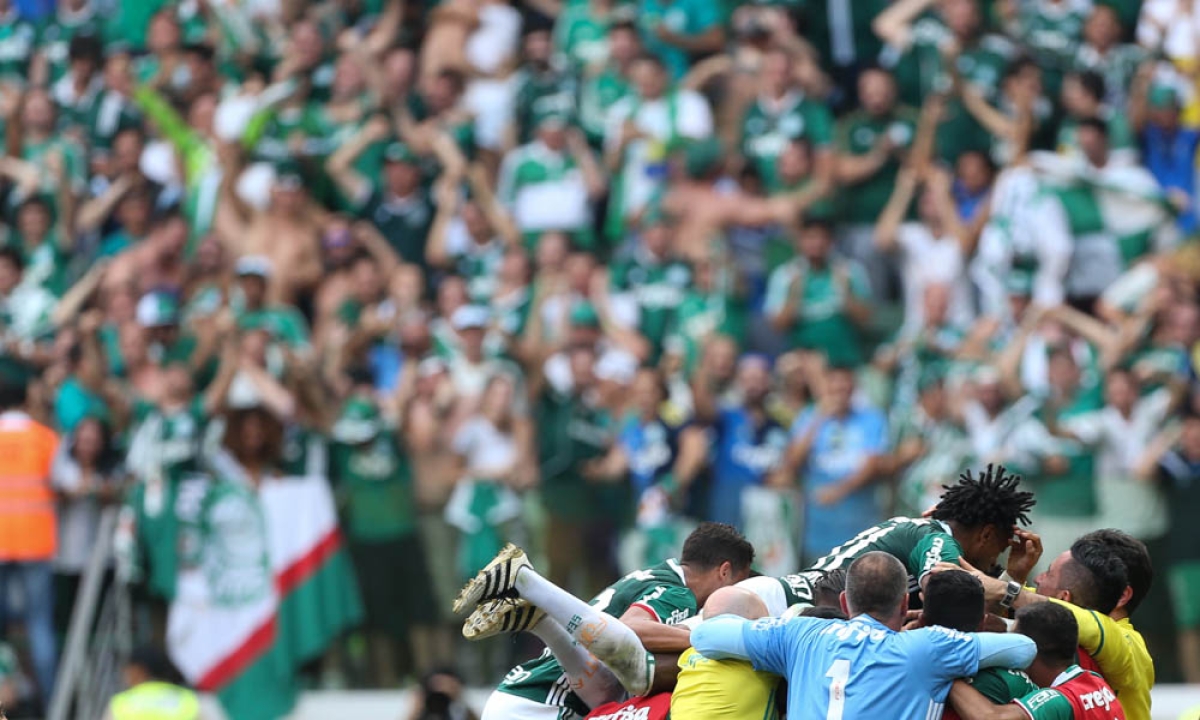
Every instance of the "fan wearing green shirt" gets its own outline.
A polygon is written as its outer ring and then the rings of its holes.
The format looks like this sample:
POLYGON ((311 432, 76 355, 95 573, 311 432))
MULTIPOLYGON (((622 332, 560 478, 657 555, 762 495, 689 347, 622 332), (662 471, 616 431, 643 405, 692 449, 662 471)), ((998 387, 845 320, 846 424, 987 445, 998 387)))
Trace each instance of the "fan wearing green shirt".
POLYGON ((328 158, 325 168, 339 190, 349 201, 358 216, 370 221, 405 262, 425 268, 427 236, 434 219, 434 211, 428 192, 422 184, 422 172, 416 155, 409 145, 399 142, 391 142, 385 147, 382 177, 374 183, 355 168, 354 163, 367 147, 388 137, 390 130, 385 119, 378 117, 370 120, 352 137, 328 158))
POLYGON ((633 62, 643 50, 637 28, 632 19, 614 22, 607 35, 607 57, 605 62, 599 65, 586 68, 580 84, 580 93, 577 104, 578 120, 593 148, 601 148, 604 140, 607 111, 619 101, 632 94, 631 74, 633 62))
POLYGON ((504 158, 499 171, 497 197, 509 210, 515 223, 528 245, 532 245, 541 234, 548 231, 561 231, 567 233, 578 247, 589 248, 595 245, 591 204, 605 193, 604 175, 597 159, 583 136, 574 125, 571 115, 557 108, 535 111, 533 123, 535 129, 532 141, 513 149, 504 158))
POLYGON ((691 263, 692 281, 671 319, 664 347, 666 353, 682 356, 684 373, 690 375, 697 366, 703 346, 711 336, 720 335, 729 337, 740 344, 745 336, 747 320, 745 302, 734 288, 730 272, 714 259, 705 257, 691 263))
POLYGON ((833 176, 833 119, 830 110, 822 101, 807 97, 795 82, 792 57, 786 50, 779 48, 765 53, 762 61, 760 93, 747 109, 741 125, 741 152, 755 168, 770 192, 780 187, 777 165, 779 157, 788 141, 804 138, 808 141, 814 152, 814 176, 827 183, 833 176))
POLYGON ((102 31, 102 23, 94 3, 89 0, 64 0, 57 4, 55 14, 45 19, 38 31, 38 62, 46 63, 49 79, 52 83, 58 81, 66 72, 68 64, 69 44, 75 36, 99 36, 102 31))
POLYGON ((709 0, 642 0, 638 4, 638 21, 646 49, 661 58, 673 79, 678 80, 685 74, 693 57, 719 51, 725 46, 726 34, 722 22, 720 4, 709 0))
POLYGON ((427 567, 416 526, 416 505, 410 461, 399 443, 394 428, 387 426, 366 387, 359 387, 346 403, 332 429, 331 481, 336 490, 365 607, 367 636, 379 682, 395 682, 393 658, 419 651, 413 643, 421 634, 416 630, 435 621, 427 567))
POLYGON ((651 362, 657 362, 669 328, 691 282, 691 272, 687 265, 676 256, 674 249, 674 226, 662 212, 647 212, 643 219, 644 226, 640 236, 640 242, 629 259, 614 265, 611 269, 610 282, 614 292, 627 294, 634 299, 639 310, 639 332, 651 343, 651 362))
POLYGON ((859 109, 839 119, 835 129, 836 160, 834 177, 838 185, 846 190, 838 195, 838 213, 843 226, 839 234, 839 241, 846 252, 866 265, 876 291, 883 291, 889 272, 882 266, 885 261, 874 249, 874 224, 887 204, 898 175, 902 159, 913 145, 918 117, 914 109, 899 103, 895 78, 880 66, 862 70, 857 85, 859 109))
MULTIPOLYGON (((904 101, 914 104, 920 104, 930 93, 945 93, 951 90, 955 69, 969 89, 988 102, 995 105, 1006 66, 1012 53, 1012 45, 1001 36, 984 32, 983 15, 979 0, 900 0, 891 5, 875 19, 874 29, 887 45, 882 55, 887 66, 893 69, 904 101)), ((937 136, 937 154, 942 159, 951 163, 963 152, 970 149, 988 151, 992 141, 991 134, 967 110, 962 100, 955 98, 948 102, 937 136)))
POLYGON ((568 66, 555 56, 550 30, 544 27, 535 27, 527 31, 523 41, 523 62, 516 75, 513 105, 511 136, 519 143, 527 143, 533 140, 539 118, 547 113, 567 113, 574 107, 578 93, 578 81, 574 67, 568 66))
POLYGON ((859 366, 866 357, 860 332, 870 320, 869 287, 865 272, 858 264, 832 256, 833 234, 832 225, 826 220, 808 219, 796 237, 797 257, 773 271, 769 278, 763 310, 775 331, 789 337, 791 346, 824 352, 832 363, 844 366, 859 366))
POLYGON ((267 292, 272 270, 270 259, 262 256, 244 256, 237 261, 234 269, 242 304, 241 310, 237 319, 239 328, 245 329, 262 329, 294 351, 309 347, 309 334, 306 320, 293 306, 267 303, 267 292))

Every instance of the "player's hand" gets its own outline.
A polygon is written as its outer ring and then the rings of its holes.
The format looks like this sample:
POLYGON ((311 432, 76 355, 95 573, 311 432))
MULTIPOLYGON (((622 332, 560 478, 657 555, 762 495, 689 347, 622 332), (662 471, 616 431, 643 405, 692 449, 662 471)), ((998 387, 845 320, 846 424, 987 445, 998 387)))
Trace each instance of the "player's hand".
POLYGON ((903 630, 919 629, 922 616, 922 610, 908 610, 903 625, 903 630))
POLYGON ((991 577, 974 567, 964 558, 959 558, 958 567, 969 572, 979 579, 983 586, 985 595, 985 602, 990 603, 996 603, 1003 599, 1007 590, 1008 583, 997 578, 991 577))
POLYGON ((1043 546, 1040 536, 1027 530, 1014 529, 1015 536, 1010 542, 1010 553, 1006 568, 1007 574, 1018 583, 1025 585, 1029 575, 1037 564, 1043 553, 1043 546))

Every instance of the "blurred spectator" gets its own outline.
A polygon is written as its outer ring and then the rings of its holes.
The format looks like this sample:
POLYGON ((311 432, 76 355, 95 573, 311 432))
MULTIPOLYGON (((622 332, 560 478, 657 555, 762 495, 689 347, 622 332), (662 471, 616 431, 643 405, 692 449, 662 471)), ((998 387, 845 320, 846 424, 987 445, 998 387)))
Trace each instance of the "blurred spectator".
POLYGON ((152 647, 145 647, 134 650, 123 670, 123 681, 126 689, 112 698, 105 712, 104 720, 147 720, 167 707, 176 720, 202 720, 203 716, 199 699, 196 693, 177 683, 178 671, 173 668, 170 661, 162 651, 152 647))
POLYGON ((57 627, 66 627, 82 574, 88 563, 98 538, 100 512, 102 508, 119 500, 123 491, 124 478, 110 428, 102 419, 86 416, 61 443, 51 470, 51 482, 58 495, 58 541, 55 565, 57 576, 57 627))
POLYGON ((24 386, 5 379, 0 386, 0 497, 7 519, 0 527, 0 623, 6 637, 11 616, 11 589, 19 585, 23 599, 23 618, 33 659, 39 700, 46 705, 53 692, 58 657, 54 625, 55 595, 52 563, 57 543, 57 516, 54 501, 51 471, 59 440, 53 431, 37 422, 26 413, 26 394, 24 386))
POLYGON ((862 518, 871 518, 877 522, 883 517, 872 486, 879 478, 880 462, 887 448, 887 424, 882 412, 854 400, 854 371, 845 366, 833 366, 826 371, 819 403, 799 416, 791 429, 791 444, 788 450, 788 466, 801 477, 805 498, 805 516, 801 546, 806 560, 820 557, 856 532, 851 526, 861 525, 862 518))
POLYGON ((1171 428, 1159 435, 1147 450, 1141 468, 1141 479, 1158 484, 1166 495, 1172 530, 1168 554, 1168 573, 1177 626, 1181 634, 1179 646, 1181 664, 1186 682, 1193 683, 1200 679, 1200 620, 1195 603, 1197 584, 1200 580, 1195 532, 1187 529, 1185 518, 1193 517, 1200 497, 1200 418, 1193 413, 1187 413, 1180 428, 1171 428))
POLYGON ((421 671, 431 657, 428 630, 433 618, 426 565, 416 526, 416 514, 410 465, 392 429, 383 423, 380 411, 369 395, 359 391, 348 399, 332 429, 331 480, 344 503, 351 553, 363 592, 370 650, 371 684, 390 688, 397 680, 399 672, 414 669, 421 671), (395 577, 396 570, 403 569, 404 577, 395 577), (397 558, 406 559, 398 566, 394 563, 397 558))

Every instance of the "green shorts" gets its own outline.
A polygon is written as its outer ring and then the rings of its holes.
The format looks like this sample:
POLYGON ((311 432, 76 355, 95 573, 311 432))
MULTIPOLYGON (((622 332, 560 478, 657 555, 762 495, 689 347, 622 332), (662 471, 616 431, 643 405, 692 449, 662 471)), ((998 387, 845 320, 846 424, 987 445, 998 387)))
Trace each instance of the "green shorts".
POLYGON ((1168 570, 1168 578, 1177 625, 1181 629, 1200 629, 1200 560, 1175 564, 1168 570))

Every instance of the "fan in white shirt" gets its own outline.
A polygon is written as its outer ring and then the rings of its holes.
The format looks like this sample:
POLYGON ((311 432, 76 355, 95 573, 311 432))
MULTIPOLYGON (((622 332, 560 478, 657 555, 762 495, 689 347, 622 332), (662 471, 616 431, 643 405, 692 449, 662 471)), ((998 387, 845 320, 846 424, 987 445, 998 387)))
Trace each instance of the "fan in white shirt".
POLYGON ((1097 451, 1097 488, 1103 520, 1101 526, 1121 529, 1142 540, 1151 540, 1164 534, 1167 529, 1167 514, 1163 496, 1156 485, 1138 482, 1136 471, 1145 451, 1160 429, 1166 417, 1178 400, 1178 394, 1167 388, 1162 388, 1141 398, 1139 383, 1131 371, 1119 368, 1109 371, 1105 383, 1105 405, 1102 409, 1064 420, 1062 431, 1097 451))
POLYGON ((927 287, 937 284, 951 287, 949 318, 952 323, 965 326, 971 322, 973 315, 970 291, 965 270, 965 257, 970 254, 972 243, 969 232, 959 218, 950 190, 950 175, 943 171, 930 171, 924 180, 908 168, 900 171, 894 191, 876 225, 875 246, 884 252, 898 248, 902 255, 902 278, 904 305, 904 334, 917 331, 922 325, 923 299, 927 287), (923 182, 925 186, 918 199, 918 222, 904 222, 910 203, 923 182))

